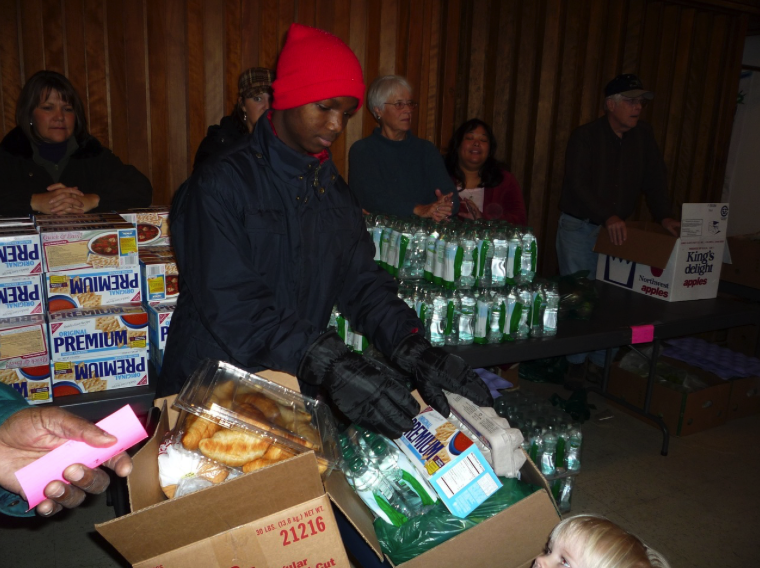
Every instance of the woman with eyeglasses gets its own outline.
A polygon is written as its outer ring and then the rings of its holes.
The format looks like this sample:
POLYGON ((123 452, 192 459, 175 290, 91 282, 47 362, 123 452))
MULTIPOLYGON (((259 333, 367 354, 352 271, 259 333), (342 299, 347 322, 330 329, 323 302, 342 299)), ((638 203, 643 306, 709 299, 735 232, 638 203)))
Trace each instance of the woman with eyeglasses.
POLYGON ((441 154, 431 142, 417 138, 411 133, 412 115, 418 104, 412 100, 412 88, 405 78, 393 74, 375 79, 369 89, 367 96, 367 106, 378 124, 371 135, 353 144, 349 153, 349 185, 365 212, 408 217, 415 215, 440 221, 457 215, 459 200, 454 185, 446 170, 441 154))
POLYGON ((445 161, 448 172, 456 184, 460 200, 459 217, 476 220, 482 218, 488 220, 495 219, 504 220, 513 224, 524 225, 528 222, 521 188, 515 178, 494 156, 496 148, 496 139, 489 125, 481 120, 474 118, 463 123, 456 131, 450 141, 445 161))

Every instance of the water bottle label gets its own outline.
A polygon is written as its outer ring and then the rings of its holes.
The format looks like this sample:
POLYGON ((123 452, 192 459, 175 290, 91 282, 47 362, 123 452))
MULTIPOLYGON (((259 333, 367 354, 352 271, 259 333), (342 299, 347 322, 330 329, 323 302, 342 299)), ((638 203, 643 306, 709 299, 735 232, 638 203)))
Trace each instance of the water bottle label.
POLYGON ((454 281, 459 280, 462 275, 462 267, 464 255, 463 248, 458 246, 456 250, 454 265, 454 281))
POLYGON ((346 320, 341 316, 336 317, 336 323, 337 331, 338 335, 345 341, 346 335, 346 320))
POLYGON ((450 299, 447 303, 446 322, 444 333, 446 335, 450 335, 452 332, 455 313, 455 303, 450 299))
POLYGON ((485 274, 485 270, 488 254, 491 244, 489 240, 483 240, 480 247, 479 260, 478 278, 482 278, 485 274))
POLYGON ((510 318, 509 329, 509 335, 514 334, 518 331, 520 322, 522 318, 523 310, 523 306, 521 303, 515 302, 514 308, 510 318))
POLYGON ((372 230, 372 234, 373 242, 375 246, 374 258, 375 262, 380 262, 381 258, 380 251, 381 253, 381 245, 382 227, 374 227, 372 230))
POLYGON ((443 268, 441 276, 444 283, 451 285, 453 285, 455 278, 455 265, 457 253, 459 247, 454 243, 447 243, 443 251, 443 268))
POLYGON ((399 240, 398 261, 396 265, 399 271, 401 270, 405 264, 409 264, 408 263, 406 258, 408 246, 411 239, 407 236, 402 234, 399 240))

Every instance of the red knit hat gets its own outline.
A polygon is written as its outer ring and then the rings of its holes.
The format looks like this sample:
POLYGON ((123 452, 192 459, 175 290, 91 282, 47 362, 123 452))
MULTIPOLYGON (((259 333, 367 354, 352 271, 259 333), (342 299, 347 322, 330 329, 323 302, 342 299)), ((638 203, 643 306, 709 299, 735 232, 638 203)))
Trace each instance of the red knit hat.
POLYGON ((278 60, 275 80, 272 85, 274 100, 271 108, 281 110, 293 108, 325 99, 344 96, 350 96, 358 99, 360 108, 363 103, 365 88, 361 66, 357 58, 350 48, 339 38, 323 30, 293 23, 289 29, 286 41, 278 60))

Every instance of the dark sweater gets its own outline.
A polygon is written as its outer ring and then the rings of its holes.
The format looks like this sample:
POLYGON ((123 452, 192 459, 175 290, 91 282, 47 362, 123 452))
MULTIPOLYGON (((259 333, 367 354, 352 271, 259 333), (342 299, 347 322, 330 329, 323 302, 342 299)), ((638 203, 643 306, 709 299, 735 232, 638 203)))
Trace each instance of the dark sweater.
POLYGON ((20 128, 16 127, 7 134, 0 144, 0 216, 32 215, 31 199, 34 194, 46 193, 46 188, 57 181, 69 187, 77 187, 83 194, 96 194, 100 196, 99 206, 90 212, 121 210, 150 206, 152 198, 152 187, 149 180, 133 166, 123 164, 111 151, 101 145, 95 137, 88 136, 80 142, 78 147, 64 164, 58 164, 61 169, 58 179, 54 181, 46 167, 35 161, 32 144, 20 128))
POLYGON ((433 143, 417 138, 410 131, 403 141, 394 141, 383 137, 378 126, 370 136, 354 143, 349 151, 349 187, 356 196, 362 208, 370 212, 405 217, 412 216, 414 207, 431 203, 436 200, 435 190, 440 189, 443 194, 453 193, 454 203, 454 216, 458 213, 459 199, 454 184, 447 172, 443 159, 433 143))
POLYGON ((559 209, 569 215, 601 225, 614 214, 624 220, 635 211, 640 195, 644 194, 651 213, 657 222, 671 215, 668 195, 665 164, 656 143, 651 126, 639 120, 638 125, 619 138, 610 127, 607 117, 603 116, 574 130, 569 139, 566 154, 565 175, 559 209))
POLYGON ((206 136, 201 142, 196 153, 194 160, 193 169, 197 168, 199 164, 211 157, 218 155, 224 151, 231 148, 238 142, 249 135, 247 127, 242 121, 233 115, 229 115, 222 118, 219 125, 212 125, 208 127, 206 136))

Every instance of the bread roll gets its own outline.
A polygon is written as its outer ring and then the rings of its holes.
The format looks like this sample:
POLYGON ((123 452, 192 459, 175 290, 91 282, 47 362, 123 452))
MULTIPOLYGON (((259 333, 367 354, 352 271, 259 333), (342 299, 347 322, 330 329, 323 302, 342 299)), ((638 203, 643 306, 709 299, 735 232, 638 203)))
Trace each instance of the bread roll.
POLYGON ((200 441, 209 438, 215 434, 221 427, 217 424, 201 418, 191 417, 189 416, 185 423, 186 427, 185 432, 182 438, 182 444, 185 449, 190 450, 194 450, 198 449, 200 441))
POLYGON ((223 466, 213 463, 205 462, 198 468, 197 476, 205 479, 215 484, 222 482, 228 477, 229 471, 223 466))
POLYGON ((211 437, 200 441, 199 448, 202 454, 207 457, 233 467, 240 467, 253 460, 262 457, 269 447, 270 443, 255 435, 232 430, 220 430, 211 437))
POLYGON ((239 404, 251 405, 259 409, 270 422, 275 420, 279 415, 280 411, 277 403, 263 394, 257 393, 247 393, 237 397, 236 400, 239 404))
POLYGON ((244 464, 242 468, 244 473, 248 473, 271 465, 282 460, 272 460, 260 458, 244 464))

